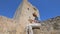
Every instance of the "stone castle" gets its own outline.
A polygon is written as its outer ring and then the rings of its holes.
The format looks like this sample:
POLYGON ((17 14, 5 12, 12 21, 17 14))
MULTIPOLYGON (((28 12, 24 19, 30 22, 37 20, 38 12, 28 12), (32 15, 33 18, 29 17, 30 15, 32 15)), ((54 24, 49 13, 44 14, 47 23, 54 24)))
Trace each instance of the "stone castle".
POLYGON ((28 0, 23 0, 21 4, 19 6, 15 13, 14 17, 12 19, 2 16, 0 16, 0 34, 60 34, 60 16, 56 17, 57 18, 52 18, 45 21, 39 21, 38 22, 37 17, 39 17, 39 12, 37 8, 33 6, 31 6, 33 5, 29 3, 28 0), (36 17, 36 21, 35 19, 36 17))

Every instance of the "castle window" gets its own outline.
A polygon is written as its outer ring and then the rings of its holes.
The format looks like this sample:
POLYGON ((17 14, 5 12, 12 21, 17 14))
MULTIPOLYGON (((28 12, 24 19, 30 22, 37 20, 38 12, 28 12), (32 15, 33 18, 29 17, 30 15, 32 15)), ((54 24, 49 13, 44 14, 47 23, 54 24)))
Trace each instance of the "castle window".
POLYGON ((28 10, 30 9, 28 8, 27 8, 28 10))

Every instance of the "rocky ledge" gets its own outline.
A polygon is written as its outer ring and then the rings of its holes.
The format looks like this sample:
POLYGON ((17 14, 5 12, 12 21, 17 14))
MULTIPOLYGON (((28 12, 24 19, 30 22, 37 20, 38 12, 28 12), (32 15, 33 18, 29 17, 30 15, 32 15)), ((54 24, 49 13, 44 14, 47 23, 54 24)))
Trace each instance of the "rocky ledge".
POLYGON ((41 25, 40 29, 34 29, 34 34, 60 34, 60 16, 58 16, 54 18, 51 18, 47 20, 41 22, 42 25, 41 25))

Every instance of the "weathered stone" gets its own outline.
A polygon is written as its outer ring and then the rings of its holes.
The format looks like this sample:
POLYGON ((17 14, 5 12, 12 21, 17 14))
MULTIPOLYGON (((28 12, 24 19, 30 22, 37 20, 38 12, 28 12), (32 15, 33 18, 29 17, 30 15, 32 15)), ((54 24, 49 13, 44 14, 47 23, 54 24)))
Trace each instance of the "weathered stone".
POLYGON ((52 18, 44 21, 39 21, 40 23, 38 23, 38 25, 36 25, 37 23, 34 22, 35 17, 33 16, 33 13, 35 13, 36 12, 37 13, 37 17, 39 17, 39 13, 37 9, 29 3, 27 0, 24 0, 22 1, 21 6, 18 7, 18 9, 16 10, 16 12, 13 18, 11 19, 11 18, 7 18, 8 17, 0 16, 0 34, 26 34, 26 33, 29 33, 29 34, 60 34, 60 16, 58 16, 54 18, 52 18), (31 19, 33 21, 32 23, 29 22, 29 19, 31 19), (31 27, 29 28, 27 26, 29 26, 30 25, 31 27), (31 26, 31 23, 33 26, 31 26), (28 31, 26 32, 26 30, 28 31), (33 27, 33 26, 35 26, 33 27), (29 29, 31 29, 29 30, 29 29), (32 32, 32 33, 31 33, 32 32))

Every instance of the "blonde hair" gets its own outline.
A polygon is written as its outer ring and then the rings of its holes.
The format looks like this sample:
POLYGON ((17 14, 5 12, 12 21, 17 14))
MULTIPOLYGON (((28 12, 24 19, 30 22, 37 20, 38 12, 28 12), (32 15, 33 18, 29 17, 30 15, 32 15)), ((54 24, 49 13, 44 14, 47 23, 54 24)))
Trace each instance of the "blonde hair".
POLYGON ((33 15, 35 17, 37 17, 37 12, 34 12, 33 15))

